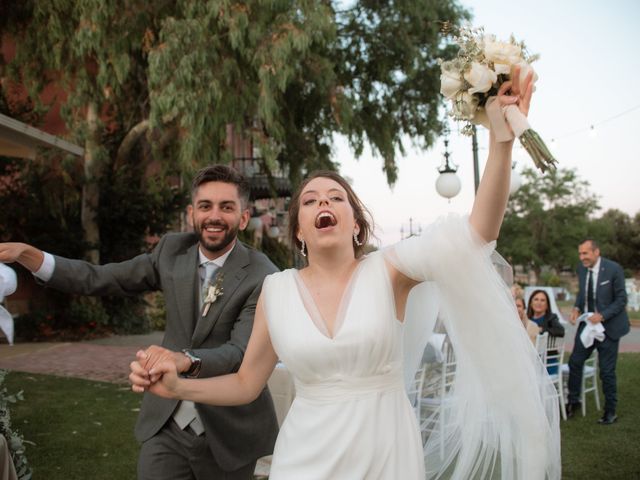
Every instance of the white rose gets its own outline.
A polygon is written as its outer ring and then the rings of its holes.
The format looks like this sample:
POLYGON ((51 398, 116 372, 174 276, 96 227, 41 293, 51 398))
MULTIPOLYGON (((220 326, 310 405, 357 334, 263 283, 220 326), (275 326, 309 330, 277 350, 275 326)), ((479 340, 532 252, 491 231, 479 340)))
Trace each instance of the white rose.
POLYGON ((470 83, 473 88, 469 89, 469 93, 473 94, 477 92, 484 93, 490 90, 492 86, 496 81, 497 77, 496 73, 485 65, 477 62, 473 62, 470 69, 464 74, 464 78, 470 83))
POLYGON ((497 75, 503 74, 507 75, 511 73, 511 66, 506 64, 494 63, 494 70, 497 75))
POLYGON ((440 78, 441 80, 441 87, 440 92, 448 99, 450 99, 462 88, 463 84, 462 80, 459 74, 451 71, 443 70, 440 78))
POLYGON ((472 95, 466 92, 458 93, 453 100, 453 112, 455 116, 461 119, 467 119, 469 120, 474 118, 476 112, 479 100, 475 95, 472 95))
POLYGON ((521 49, 519 46, 509 43, 493 41, 484 41, 484 54, 487 60, 495 63, 496 64, 501 64, 510 66, 522 61, 522 54, 521 49))

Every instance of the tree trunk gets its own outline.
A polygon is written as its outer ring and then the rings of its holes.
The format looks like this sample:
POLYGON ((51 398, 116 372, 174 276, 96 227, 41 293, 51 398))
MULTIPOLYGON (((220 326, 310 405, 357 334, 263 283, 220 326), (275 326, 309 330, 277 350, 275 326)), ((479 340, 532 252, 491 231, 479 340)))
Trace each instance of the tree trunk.
POLYGON ((143 134, 147 132, 150 123, 148 119, 144 119, 134 126, 127 134, 119 146, 113 170, 116 171, 123 166, 128 159, 132 149, 143 134))
POLYGON ((84 235, 84 240, 87 246, 85 257, 88 261, 98 264, 100 260, 99 248, 100 236, 97 220, 97 211, 99 203, 99 189, 98 185, 99 171, 99 161, 97 157, 97 108, 94 103, 90 103, 87 108, 86 118, 88 130, 87 137, 85 143, 84 166, 85 181, 82 194, 82 202, 81 219, 84 235))

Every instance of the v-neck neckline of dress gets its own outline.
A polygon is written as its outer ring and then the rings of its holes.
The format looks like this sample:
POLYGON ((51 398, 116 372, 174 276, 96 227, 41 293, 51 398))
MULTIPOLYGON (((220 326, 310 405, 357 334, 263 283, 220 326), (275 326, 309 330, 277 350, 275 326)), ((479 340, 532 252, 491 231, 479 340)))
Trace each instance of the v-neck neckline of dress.
POLYGON ((334 332, 330 332, 328 325, 321 313, 310 290, 302 277, 299 270, 294 270, 294 279, 304 308, 316 331, 329 340, 334 340, 342 330, 344 325, 346 312, 351 301, 355 281, 361 269, 364 259, 365 258, 361 258, 351 274, 344 291, 343 291, 333 324, 334 332))

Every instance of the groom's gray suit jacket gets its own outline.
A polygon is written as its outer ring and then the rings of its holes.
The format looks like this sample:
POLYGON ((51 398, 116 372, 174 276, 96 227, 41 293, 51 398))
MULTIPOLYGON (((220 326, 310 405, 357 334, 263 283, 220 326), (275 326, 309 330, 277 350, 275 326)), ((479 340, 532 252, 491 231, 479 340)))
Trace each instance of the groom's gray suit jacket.
MULTIPOLYGON (((162 290, 165 298, 167 322, 162 346, 173 351, 190 348, 203 360, 199 378, 215 376, 238 371, 251 333, 256 305, 264 277, 278 270, 265 255, 247 247, 238 241, 219 273, 223 273, 223 294, 212 304, 206 317, 201 317, 199 310, 198 238, 192 233, 166 234, 150 254, 142 254, 128 261, 97 266, 84 261, 55 257, 55 270, 47 285, 68 292, 89 295, 133 295, 148 291, 162 290)), ((205 428, 207 442, 218 464, 225 470, 235 470, 260 457, 272 453, 278 427, 270 394, 266 388, 255 401, 247 405, 236 407, 217 407, 200 404, 195 404, 205 428)), ((164 399, 146 392, 135 430, 137 440, 144 441, 155 435, 172 416, 179 401, 164 399)))

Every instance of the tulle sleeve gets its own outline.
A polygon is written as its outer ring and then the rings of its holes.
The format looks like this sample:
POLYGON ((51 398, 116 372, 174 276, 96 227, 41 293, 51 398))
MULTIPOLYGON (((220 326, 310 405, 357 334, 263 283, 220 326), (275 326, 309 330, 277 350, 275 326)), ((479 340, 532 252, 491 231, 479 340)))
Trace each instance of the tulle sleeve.
MULTIPOLYGON (((456 377, 451 396, 443 405, 447 409, 443 440, 436 432, 430 436, 425 447, 427 478, 446 478, 559 479, 561 475, 558 406, 554 388, 518 317, 514 302, 508 287, 491 262, 495 243, 486 244, 472 231, 467 218, 452 215, 436 222, 420 236, 405 240, 385 250, 385 257, 401 272, 418 281, 427 282, 429 301, 438 303, 438 315, 446 329, 455 352, 457 362, 456 377), (441 439, 445 445, 445 455, 441 455, 440 446, 441 439)), ((423 348, 433 321, 432 315, 422 316, 420 308, 408 307, 405 319, 405 368, 414 371, 421 356, 415 349, 423 348)), ((424 298, 413 300, 418 306, 424 298)))

